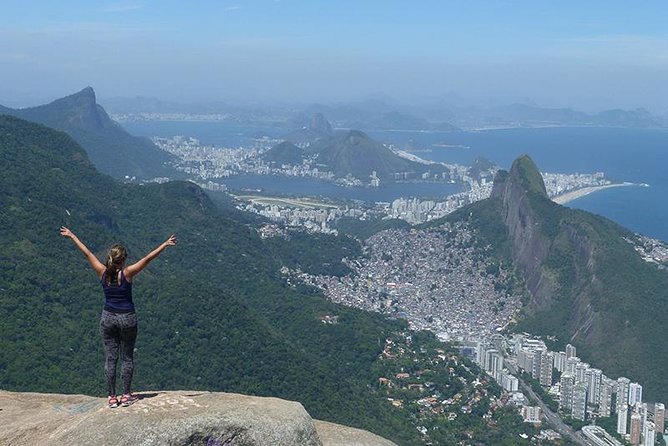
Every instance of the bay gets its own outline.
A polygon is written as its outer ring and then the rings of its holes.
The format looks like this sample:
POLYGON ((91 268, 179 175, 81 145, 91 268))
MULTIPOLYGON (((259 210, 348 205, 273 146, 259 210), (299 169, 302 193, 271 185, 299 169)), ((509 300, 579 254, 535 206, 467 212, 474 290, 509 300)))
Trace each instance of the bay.
MULTIPOLYGON (((636 232, 668 241, 668 150, 668 130, 589 127, 529 128, 458 132, 381 131, 368 132, 373 138, 413 152, 424 159, 448 163, 471 164, 477 157, 483 157, 507 169, 520 154, 529 154, 542 171, 556 173, 591 173, 602 170, 611 180, 647 184, 651 187, 635 187, 613 188, 597 192, 568 203, 568 206, 585 210, 604 216, 636 232)), ((343 198, 353 198, 368 201, 389 201, 400 196, 433 197, 458 191, 452 185, 420 184, 410 183, 384 186, 377 190, 362 188, 345 188, 309 179, 240 176, 226 181, 233 188, 258 188, 277 193, 302 194, 306 193, 343 198)), ((131 133, 142 136, 171 136, 180 135, 198 137, 203 143, 231 147, 250 144, 255 136, 264 135, 280 138, 289 132, 285 128, 266 126, 247 126, 235 124, 211 122, 150 122, 122 124, 131 133)))

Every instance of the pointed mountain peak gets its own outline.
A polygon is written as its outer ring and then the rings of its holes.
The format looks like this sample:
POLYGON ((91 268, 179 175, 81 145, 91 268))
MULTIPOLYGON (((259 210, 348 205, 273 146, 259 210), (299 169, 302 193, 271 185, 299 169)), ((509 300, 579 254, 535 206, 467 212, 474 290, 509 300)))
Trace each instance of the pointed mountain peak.
POLYGON ((322 113, 315 113, 312 117, 309 125, 309 129, 320 135, 331 135, 333 132, 332 127, 329 121, 325 117, 322 113))
POLYGON ((548 197, 542 176, 534 161, 527 155, 520 155, 513 163, 509 172, 503 171, 499 171, 494 181, 492 196, 501 196, 505 195, 510 191, 516 191, 521 190, 526 194, 538 195, 548 200, 548 197))
POLYGON ((83 105, 92 106, 96 106, 96 96, 94 91, 92 87, 88 86, 78 92, 62 98, 52 102, 55 103, 62 103, 83 105))
POLYGON ((365 140, 373 141, 367 134, 362 131, 358 130, 349 130, 345 135, 344 142, 350 144, 355 145, 365 140))

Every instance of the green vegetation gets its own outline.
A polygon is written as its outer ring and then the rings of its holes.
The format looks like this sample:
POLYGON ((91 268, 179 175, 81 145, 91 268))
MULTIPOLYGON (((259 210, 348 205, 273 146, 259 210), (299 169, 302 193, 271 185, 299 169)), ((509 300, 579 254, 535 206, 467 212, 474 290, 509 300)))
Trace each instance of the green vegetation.
POLYGON ((610 416, 612 417, 598 418, 596 419, 595 424, 606 430, 606 432, 615 438, 619 441, 624 445, 631 445, 621 435, 617 433, 617 415, 610 416))
POLYGON ((375 364, 374 369, 377 378, 374 385, 378 392, 387 398, 393 409, 411 421, 414 430, 422 432, 419 441, 412 441, 408 438, 397 438, 401 445, 436 444, 447 445, 463 443, 468 444, 521 445, 532 444, 531 437, 539 432, 534 426, 521 421, 517 408, 503 405, 499 399, 500 387, 476 365, 453 349, 445 347, 430 333, 421 333, 410 336, 406 333, 396 333, 386 339, 381 360, 375 364), (474 386, 466 385, 474 380, 479 384, 474 386), (520 434, 529 437, 524 439, 520 434))
POLYGON ((545 198, 547 198, 546 188, 539 170, 531 158, 527 155, 522 155, 515 160, 511 169, 511 172, 516 171, 518 175, 520 182, 527 192, 539 195, 545 198))
POLYGON ((501 262, 518 264, 513 287, 523 287, 525 283, 533 283, 537 294, 528 298, 520 320, 514 329, 539 335, 556 337, 556 344, 570 342, 578 347, 579 356, 611 377, 626 376, 642 384, 649 399, 660 401, 668 399, 668 375, 661 372, 668 367, 668 347, 661 336, 668 328, 668 321, 655 315, 668 312, 668 273, 641 259, 627 239, 634 237, 629 231, 604 218, 589 213, 560 206, 545 197, 541 179, 532 161, 527 157, 522 157, 514 163, 512 172, 501 172, 495 181, 495 193, 493 198, 472 204, 448 216, 447 221, 466 221, 476 233, 476 245, 501 262))
MULTIPOLYGON (((379 315, 332 304, 312 289, 292 289, 280 275, 279 268, 287 261, 306 269, 323 268, 324 259, 331 259, 330 269, 345 251, 355 255, 360 244, 346 237, 292 235, 295 245, 260 239, 253 225, 225 207, 218 208, 200 188, 186 181, 138 186, 119 183, 95 171, 82 149, 66 134, 10 117, 0 117, 0 162, 4 169, 0 182, 0 320, 0 387, 5 390, 93 394, 103 394, 102 351, 97 326, 102 305, 102 291, 88 263, 72 244, 57 233, 60 226, 67 225, 100 257, 112 243, 121 242, 129 248, 129 262, 137 259, 174 231, 180 241, 137 277, 134 286, 139 322, 134 389, 138 390, 185 389, 235 392, 300 401, 313 417, 370 430, 402 444, 421 444, 421 436, 410 417, 390 405, 376 385, 385 338, 407 330, 404 321, 388 321, 379 315), (335 325, 322 322, 327 315, 337 316, 335 325)), ((487 440, 521 426, 511 415, 500 409, 492 415, 500 427, 482 433, 485 444, 511 444, 487 440)), ((417 351, 434 348, 433 335, 416 334, 412 344, 417 351)), ((481 429, 484 423, 477 412, 461 419, 481 429)), ((487 414, 490 397, 480 401, 477 410, 487 414)), ((457 381, 463 392, 471 393, 471 386, 457 381)), ((434 382, 450 379, 434 375, 434 382)))
POLYGON ((368 179, 372 171, 376 171, 377 176, 386 181, 395 181, 394 174, 399 172, 417 175, 427 171, 442 173, 447 169, 440 165, 426 165, 399 156, 379 142, 374 140, 364 133, 358 130, 352 130, 328 138, 324 137, 315 141, 306 149, 309 154, 317 156, 317 162, 326 166, 338 176, 343 177, 349 174, 364 181, 368 179))
POLYGON ((273 147, 262 156, 264 160, 275 163, 280 166, 284 164, 297 165, 301 165, 304 153, 302 149, 287 141, 284 141, 273 147))
POLYGON ((0 184, 0 315, 0 388, 11 390, 99 394, 103 391, 102 354, 97 327, 103 296, 94 274, 76 248, 57 233, 61 224, 72 228, 99 256, 116 240, 130 248, 130 262, 147 252, 172 231, 179 236, 179 245, 156 261, 134 283, 140 328, 137 346, 135 389, 202 389, 272 396, 301 401, 314 417, 361 427, 392 438, 403 422, 383 401, 368 394, 367 385, 385 334, 403 327, 400 322, 385 321, 381 316, 335 305, 314 294, 299 293, 285 285, 278 272, 282 262, 274 258, 255 230, 221 213, 198 187, 189 183, 138 186, 124 185, 95 172, 84 153, 66 134, 13 118, 0 117, 0 161, 5 168, 0 184), (323 324, 319 318, 326 314, 339 316, 337 325, 323 324))
POLYGON ((150 178, 158 176, 166 176, 168 172, 173 177, 174 173, 163 165, 170 160, 171 156, 157 148, 150 140, 133 136, 124 131, 116 122, 112 121, 103 109, 96 103, 95 94, 90 86, 79 92, 42 106, 20 109, 1 108, 0 113, 12 115, 30 121, 40 123, 67 133, 86 150, 89 158, 98 169, 117 178, 126 176, 142 178, 150 178))
POLYGON ((362 220, 350 217, 343 217, 338 220, 334 227, 340 232, 347 234, 360 240, 365 240, 378 232, 388 229, 407 229, 412 226, 404 220, 396 219, 383 219, 377 218, 362 220))
POLYGON ((361 256, 361 246, 358 241, 345 235, 336 236, 327 234, 311 234, 301 231, 289 231, 288 238, 274 237, 265 240, 264 243, 275 258, 280 259, 283 265, 293 269, 298 268, 305 272, 315 275, 326 275, 341 276, 351 273, 351 269, 341 262, 342 257, 353 258, 361 256))
POLYGON ((561 417, 565 424, 566 424, 572 427, 575 431, 579 431, 580 430, 585 426, 589 425, 590 423, 591 422, 574 419, 570 416, 563 416, 561 417))
POLYGON ((556 413, 559 409, 559 405, 549 393, 542 387, 537 379, 533 378, 531 374, 526 372, 521 372, 520 376, 523 381, 528 384, 532 389, 540 398, 552 411, 556 413))

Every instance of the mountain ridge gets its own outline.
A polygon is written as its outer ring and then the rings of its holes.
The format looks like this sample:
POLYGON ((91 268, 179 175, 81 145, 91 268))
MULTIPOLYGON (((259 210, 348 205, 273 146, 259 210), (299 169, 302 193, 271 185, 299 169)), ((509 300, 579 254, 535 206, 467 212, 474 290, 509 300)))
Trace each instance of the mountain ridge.
POLYGON ((58 99, 44 105, 21 109, 12 109, 0 106, 0 113, 15 116, 28 121, 40 123, 52 128, 64 131, 85 148, 93 164, 100 170, 117 178, 134 177, 145 179, 157 176, 166 176, 171 170, 164 166, 170 160, 171 156, 157 148, 150 140, 133 136, 128 133, 117 123, 110 119, 105 110, 96 101, 96 96, 92 87, 88 86, 77 93, 58 99))
POLYGON ((140 185, 124 184, 96 171, 81 147, 66 133, 4 115, 0 119, 0 160, 5 168, 0 184, 0 274, 4 279, 0 293, 0 373, 0 386, 6 390, 63 391, 98 394, 103 389, 97 325, 102 304, 99 285, 84 258, 56 230, 63 225, 72 228, 96 255, 118 240, 130 248, 130 260, 150 250, 169 233, 177 233, 181 242, 151 265, 133 285, 141 326, 137 344, 135 388, 181 388, 219 390, 298 400, 317 418, 362 427, 413 445, 416 437, 386 401, 365 391, 373 373, 370 368, 381 348, 377 340, 405 326, 371 314, 331 304, 307 289, 290 288, 280 275, 281 260, 271 255, 256 230, 217 209, 200 187, 188 182, 140 185), (330 313, 338 316, 338 325, 324 325, 319 318, 330 313))
POLYGON ((451 220, 468 219, 478 228, 479 243, 493 245, 499 257, 514 263, 525 283, 529 297, 517 329, 540 335, 557 336, 562 344, 569 342, 577 346, 582 358, 608 373, 618 376, 624 375, 643 384, 646 396, 660 400, 668 399, 668 379, 660 370, 667 366, 668 351, 660 341, 662 332, 668 329, 665 322, 654 316, 668 310, 668 273, 642 260, 632 245, 634 234, 611 221, 584 211, 562 207, 547 198, 538 170, 529 156, 522 156, 514 162, 509 172, 501 171, 495 180, 491 198, 468 206, 450 216, 451 220))

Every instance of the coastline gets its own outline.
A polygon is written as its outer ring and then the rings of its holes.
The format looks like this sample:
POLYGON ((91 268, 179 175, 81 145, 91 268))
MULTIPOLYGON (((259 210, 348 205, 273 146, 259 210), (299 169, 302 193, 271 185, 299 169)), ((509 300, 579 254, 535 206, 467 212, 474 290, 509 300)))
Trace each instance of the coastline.
POLYGON ((598 191, 606 189, 615 187, 638 186, 647 186, 635 183, 623 182, 625 183, 617 183, 599 186, 592 186, 570 191, 563 194, 552 197, 552 201, 558 204, 564 205, 572 201, 598 191))

